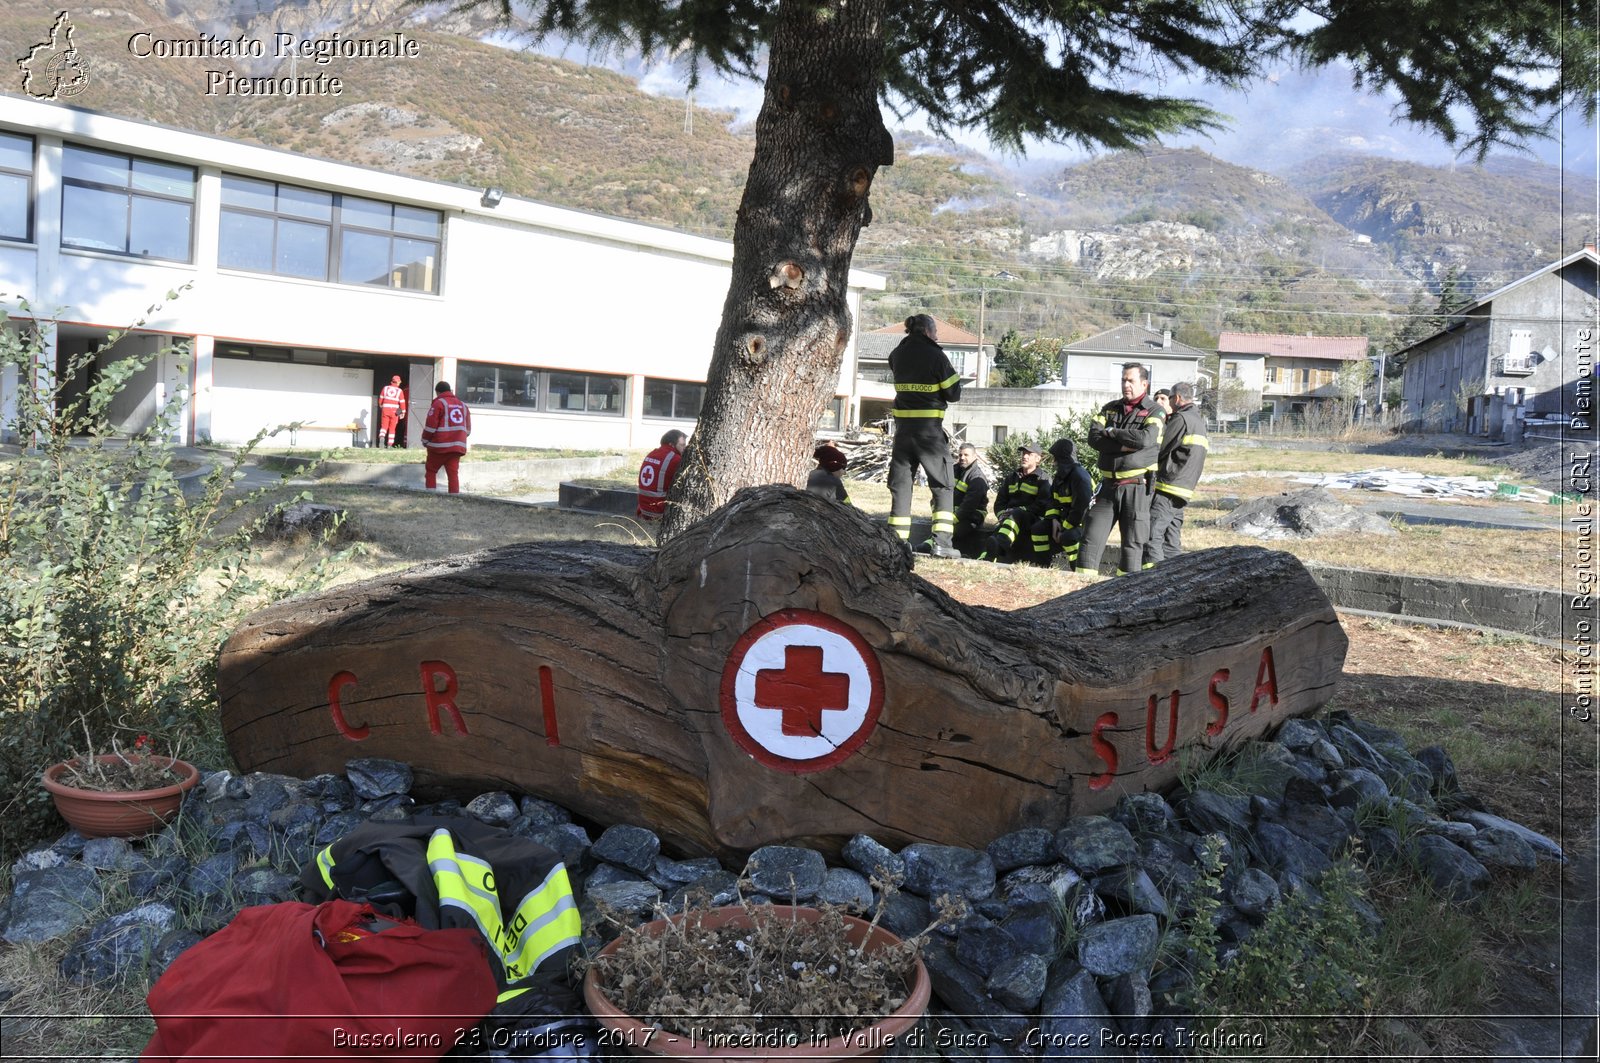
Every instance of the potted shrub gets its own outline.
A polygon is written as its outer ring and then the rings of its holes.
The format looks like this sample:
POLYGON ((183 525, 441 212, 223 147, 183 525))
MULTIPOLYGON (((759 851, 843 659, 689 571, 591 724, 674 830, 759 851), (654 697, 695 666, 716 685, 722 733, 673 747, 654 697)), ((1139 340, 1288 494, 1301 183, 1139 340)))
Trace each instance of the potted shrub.
POLYGON ((584 1001, 601 1026, 600 1047, 646 1055, 707 1059, 842 1059, 880 1056, 905 1038, 926 1012, 932 986, 918 951, 928 932, 904 941, 876 924, 848 916, 835 906, 816 908, 743 903, 714 908, 692 906, 681 914, 626 929, 590 961, 583 980, 584 1001))
POLYGON ((82 753, 46 769, 41 779, 62 818, 86 837, 137 837, 158 829, 176 813, 186 792, 198 782, 199 772, 193 765, 176 758, 149 752, 149 738, 141 734, 130 752, 114 747, 108 754, 82 753))

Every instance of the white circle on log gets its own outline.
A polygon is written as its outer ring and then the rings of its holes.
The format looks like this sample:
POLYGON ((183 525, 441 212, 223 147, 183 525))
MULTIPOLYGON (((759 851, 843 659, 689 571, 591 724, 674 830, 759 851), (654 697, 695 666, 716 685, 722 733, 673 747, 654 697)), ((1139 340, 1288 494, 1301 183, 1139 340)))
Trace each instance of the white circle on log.
POLYGON ((862 744, 874 728, 883 697, 881 672, 873 649, 853 629, 830 616, 807 610, 784 610, 752 626, 733 647, 725 667, 722 686, 723 720, 734 740, 761 763, 788 772, 817 771, 837 764, 862 744))

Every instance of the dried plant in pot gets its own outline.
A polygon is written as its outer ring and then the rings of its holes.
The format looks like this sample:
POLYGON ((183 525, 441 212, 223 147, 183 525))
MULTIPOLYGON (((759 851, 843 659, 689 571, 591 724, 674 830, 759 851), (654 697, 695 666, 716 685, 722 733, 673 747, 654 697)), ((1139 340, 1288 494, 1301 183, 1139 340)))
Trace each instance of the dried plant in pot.
POLYGON ((582 984, 586 1003, 602 1027, 601 1045, 637 1054, 720 1060, 846 1059, 879 1057, 906 1037, 926 1013, 932 986, 919 954, 928 931, 905 941, 876 924, 846 915, 837 905, 813 908, 741 902, 724 908, 693 905, 678 915, 629 928, 591 959, 582 984))
POLYGON ((46 768, 41 779, 63 819, 86 837, 138 837, 158 829, 177 813, 185 793, 199 781, 198 769, 177 757, 160 755, 149 750, 149 736, 140 735, 132 750, 122 750, 113 742, 111 753, 84 752, 46 768))

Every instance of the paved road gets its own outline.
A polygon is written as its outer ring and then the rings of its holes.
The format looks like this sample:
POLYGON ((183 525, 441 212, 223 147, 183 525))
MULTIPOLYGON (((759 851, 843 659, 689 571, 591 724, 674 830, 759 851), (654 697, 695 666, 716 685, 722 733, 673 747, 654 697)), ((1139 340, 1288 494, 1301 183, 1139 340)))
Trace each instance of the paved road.
MULTIPOLYGON (((1562 507, 1553 505, 1538 506, 1527 503, 1506 503, 1490 506, 1453 504, 1445 501, 1429 501, 1401 496, 1381 495, 1371 500, 1348 498, 1349 503, 1364 511, 1388 518, 1397 516, 1406 523, 1521 530, 1560 530, 1562 526, 1562 507)), ((1340 492, 1340 498, 1346 498, 1354 492, 1340 492)))

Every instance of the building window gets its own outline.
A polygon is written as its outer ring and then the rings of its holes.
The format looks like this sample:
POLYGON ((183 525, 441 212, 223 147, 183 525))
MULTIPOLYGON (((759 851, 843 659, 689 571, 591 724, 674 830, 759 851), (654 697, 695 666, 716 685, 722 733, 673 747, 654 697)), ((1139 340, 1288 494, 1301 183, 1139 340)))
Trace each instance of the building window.
POLYGON ((12 134, 0 133, 0 239, 27 241, 32 239, 32 180, 34 169, 34 141, 29 137, 12 134))
POLYGON ((995 425, 993 429, 993 444, 1000 444, 1006 442, 1008 435, 1008 426, 1002 425, 995 425))
POLYGON ((338 282, 435 293, 438 289, 442 216, 441 212, 226 174, 222 180, 222 213, 219 240, 219 263, 222 267, 317 280, 337 277, 338 282))
POLYGON ((839 431, 843 425, 844 420, 845 396, 836 396, 825 409, 818 423, 818 431, 827 432, 839 431))
POLYGON ((1266 367, 1264 371, 1266 383, 1275 384, 1279 382, 1279 369, 1276 367, 1266 367))
POLYGON ((1232 361, 1222 363, 1222 377, 1226 380, 1234 380, 1238 379, 1239 371, 1239 363, 1232 361))
POLYGON ((195 174, 194 168, 70 145, 63 149, 63 179, 62 242, 64 246, 182 262, 192 262, 192 225, 194 212, 195 174))
POLYGON ((698 419, 703 404, 705 388, 702 384, 647 378, 644 383, 643 416, 649 418, 665 418, 691 420, 698 419))
POLYGON ((470 406, 494 406, 531 411, 538 410, 618 416, 625 415, 625 377, 577 373, 478 363, 461 362, 458 366, 457 393, 470 406))

